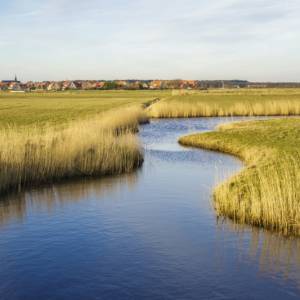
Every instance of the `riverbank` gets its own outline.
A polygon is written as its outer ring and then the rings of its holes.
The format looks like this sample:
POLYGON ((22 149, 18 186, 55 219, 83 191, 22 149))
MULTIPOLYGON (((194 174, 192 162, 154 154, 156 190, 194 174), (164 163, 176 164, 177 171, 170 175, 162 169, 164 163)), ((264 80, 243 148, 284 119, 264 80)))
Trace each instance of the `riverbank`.
POLYGON ((287 235, 300 235, 300 212, 299 208, 300 202, 299 194, 300 186, 300 118, 281 119, 258 121, 249 121, 220 126, 217 131, 181 137, 179 141, 182 145, 198 147, 234 154, 244 160, 247 166, 239 173, 217 187, 214 192, 214 204, 218 215, 228 217, 236 221, 279 231, 287 235))

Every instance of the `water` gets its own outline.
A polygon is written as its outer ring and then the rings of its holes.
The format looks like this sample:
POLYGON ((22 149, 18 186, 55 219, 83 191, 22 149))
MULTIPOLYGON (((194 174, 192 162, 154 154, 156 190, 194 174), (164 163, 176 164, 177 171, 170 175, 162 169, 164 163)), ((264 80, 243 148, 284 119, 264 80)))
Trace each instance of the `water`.
POLYGON ((241 162, 230 156, 202 150, 181 147, 177 142, 178 137, 187 133, 211 130, 218 124, 233 119, 203 118, 204 119, 166 120, 154 121, 142 127, 140 136, 145 148, 145 163, 142 169, 132 174, 119 177, 80 181, 45 187, 5 199, 0 205, 0 299, 203 299, 300 299, 300 239, 282 237, 250 227, 236 225, 228 221, 217 220, 211 202, 211 194, 214 185, 242 167, 241 162))

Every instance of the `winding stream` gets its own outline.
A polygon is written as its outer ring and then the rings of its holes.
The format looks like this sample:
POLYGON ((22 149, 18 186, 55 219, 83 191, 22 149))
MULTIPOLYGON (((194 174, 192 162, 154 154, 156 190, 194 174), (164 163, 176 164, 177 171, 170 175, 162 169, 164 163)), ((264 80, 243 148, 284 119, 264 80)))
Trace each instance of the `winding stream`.
POLYGON ((45 187, 5 199, 0 205, 0 300, 27 299, 211 299, 300 299, 300 240, 293 238, 286 238, 251 227, 235 225, 229 221, 218 221, 212 208, 211 197, 213 186, 242 167, 242 163, 234 157, 204 150, 185 148, 177 143, 177 138, 187 133, 211 130, 218 124, 241 118, 204 118, 198 119, 158 120, 141 127, 140 137, 145 148, 145 162, 143 168, 133 174, 96 180, 85 180, 45 187))

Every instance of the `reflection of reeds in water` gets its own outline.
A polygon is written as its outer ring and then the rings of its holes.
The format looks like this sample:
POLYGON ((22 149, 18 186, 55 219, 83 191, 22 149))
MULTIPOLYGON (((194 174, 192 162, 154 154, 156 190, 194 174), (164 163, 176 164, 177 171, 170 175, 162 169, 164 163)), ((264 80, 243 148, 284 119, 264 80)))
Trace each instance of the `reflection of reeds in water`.
POLYGON ((99 179, 85 179, 42 187, 37 190, 34 190, 4 197, 0 204, 0 225, 4 225, 12 220, 22 221, 25 218, 29 211, 46 211, 50 213, 57 207, 61 207, 62 205, 82 201, 86 201, 91 198, 99 199, 118 191, 124 186, 131 188, 135 186, 138 174, 136 173, 131 173, 122 175, 110 177, 106 177, 99 179))
POLYGON ((13 203, 11 202, 9 198, 5 197, 0 201, 0 225, 4 225, 6 223, 10 220, 16 219, 19 220, 23 220, 25 215, 26 209, 26 204, 24 200, 24 195, 22 194, 18 194, 14 195, 13 203))
POLYGON ((244 224, 237 224, 229 219, 217 217, 217 225, 220 231, 224 234, 224 230, 229 230, 231 234, 232 232, 238 236, 236 243, 237 243, 236 248, 239 249, 240 255, 243 257, 247 256, 251 260, 259 262, 259 270, 264 274, 279 274, 284 279, 293 280, 300 287, 300 279, 299 275, 300 269, 300 239, 296 237, 286 236, 279 233, 273 232, 244 224))

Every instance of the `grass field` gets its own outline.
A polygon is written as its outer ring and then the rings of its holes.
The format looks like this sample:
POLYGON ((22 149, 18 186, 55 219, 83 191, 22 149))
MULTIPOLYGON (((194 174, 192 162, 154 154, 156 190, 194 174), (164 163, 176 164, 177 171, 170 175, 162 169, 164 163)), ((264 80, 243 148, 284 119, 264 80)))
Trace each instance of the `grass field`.
POLYGON ((204 117, 219 116, 244 116, 267 115, 300 115, 300 89, 239 89, 223 90, 219 90, 197 91, 173 91, 172 95, 164 97, 163 100, 153 105, 149 109, 149 115, 154 118, 204 117))
POLYGON ((279 119, 243 122, 220 126, 218 131, 201 134, 197 134, 181 138, 180 143, 184 145, 193 146, 235 154, 246 162, 247 166, 244 170, 216 188, 214 195, 214 203, 218 215, 229 217, 233 220, 263 227, 281 232, 285 234, 300 234, 300 118, 292 118, 288 119, 279 119))
POLYGON ((167 92, 155 91, 77 91, 73 92, 44 93, 8 93, 0 92, 0 128, 4 126, 11 126, 30 125, 41 126, 47 124, 61 124, 71 120, 86 119, 109 110, 123 107, 134 104, 142 104, 152 100, 158 97, 163 97, 167 92))
POLYGON ((149 107, 148 112, 149 116, 162 118, 167 117, 188 117, 211 116, 244 115, 281 115, 300 114, 300 89, 233 89, 229 90, 183 91, 71 91, 52 93, 8 93, 0 92, 0 127, 7 126, 31 125, 40 126, 52 124, 61 124, 72 120, 87 119, 93 116, 111 109, 123 107, 133 104, 141 104, 146 103, 156 98, 160 98, 160 101, 149 107))

